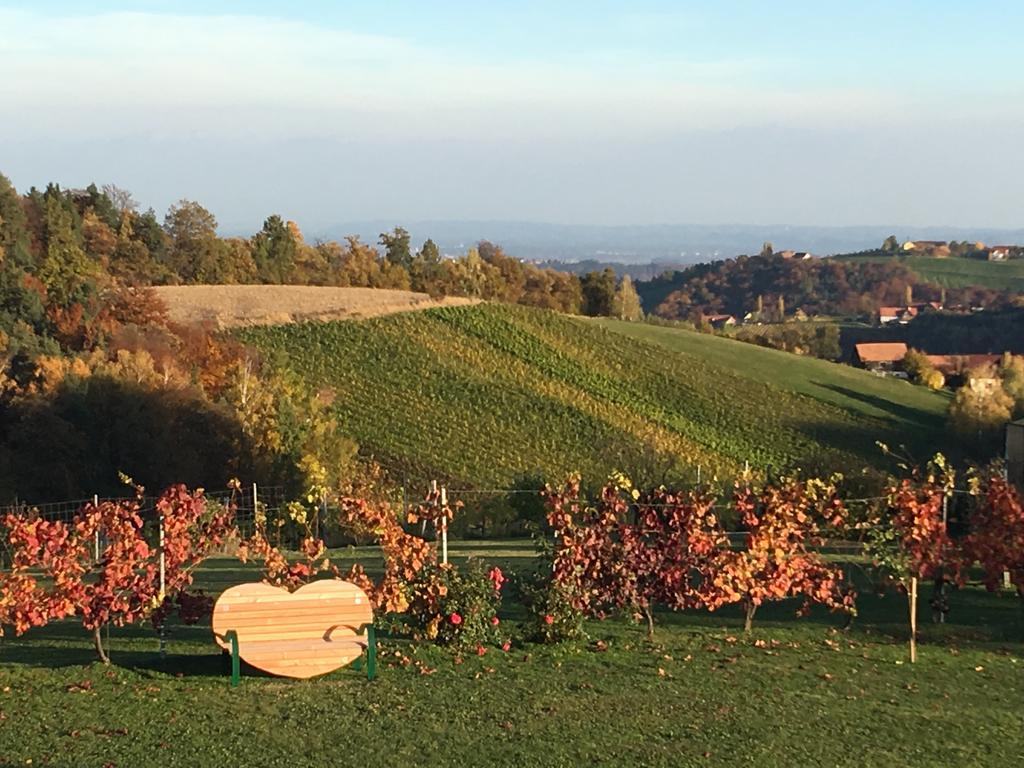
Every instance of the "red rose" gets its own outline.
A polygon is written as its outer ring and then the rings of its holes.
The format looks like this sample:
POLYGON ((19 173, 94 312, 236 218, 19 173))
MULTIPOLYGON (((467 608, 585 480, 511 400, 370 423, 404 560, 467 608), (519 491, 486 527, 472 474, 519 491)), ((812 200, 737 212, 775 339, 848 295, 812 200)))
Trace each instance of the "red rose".
POLYGON ((486 653, 486 649, 484 646, 480 645, 477 648, 477 654, 478 656, 482 656, 486 653))
POLYGON ((462 617, 457 613, 452 613, 449 618, 450 622, 454 625, 459 626, 462 622, 462 617))
POLYGON ((550 615, 546 615, 545 614, 544 619, 545 624, 550 625, 554 623, 554 617, 550 615))
POLYGON ((498 617, 497 616, 493 616, 491 620, 491 626, 495 626, 499 625, 500 621, 498 617))
POLYGON ((511 645, 509 641, 505 641, 502 645, 501 647, 504 652, 508 652, 510 649, 511 645))
POLYGON ((500 568, 494 567, 489 571, 488 577, 492 582, 496 592, 500 592, 502 585, 506 580, 500 568))

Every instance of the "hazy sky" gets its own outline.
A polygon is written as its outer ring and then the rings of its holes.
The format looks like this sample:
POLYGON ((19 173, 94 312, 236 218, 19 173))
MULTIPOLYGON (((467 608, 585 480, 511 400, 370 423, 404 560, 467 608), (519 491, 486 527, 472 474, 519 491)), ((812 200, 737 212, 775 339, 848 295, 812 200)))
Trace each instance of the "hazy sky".
POLYGON ((742 2, 317 2, 0 2, 0 169, 21 189, 56 179, 68 187, 113 181, 159 211, 181 196, 197 199, 213 210, 225 228, 253 229, 272 211, 312 229, 352 220, 495 219, 604 224, 678 223, 1024 225, 1024 69, 1019 50, 1024 4, 1016 1, 742 2))

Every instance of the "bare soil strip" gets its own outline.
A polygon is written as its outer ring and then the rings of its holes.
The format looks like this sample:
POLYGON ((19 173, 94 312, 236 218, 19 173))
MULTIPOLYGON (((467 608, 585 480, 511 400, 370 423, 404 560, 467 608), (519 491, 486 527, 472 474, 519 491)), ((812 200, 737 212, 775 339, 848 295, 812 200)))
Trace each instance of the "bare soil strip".
POLYGON ((191 285, 155 287, 155 292, 167 306, 171 320, 178 323, 210 324, 219 329, 259 325, 276 325, 300 322, 367 318, 401 312, 448 306, 475 304, 478 300, 459 297, 433 299, 426 294, 407 291, 366 288, 283 285, 191 285))

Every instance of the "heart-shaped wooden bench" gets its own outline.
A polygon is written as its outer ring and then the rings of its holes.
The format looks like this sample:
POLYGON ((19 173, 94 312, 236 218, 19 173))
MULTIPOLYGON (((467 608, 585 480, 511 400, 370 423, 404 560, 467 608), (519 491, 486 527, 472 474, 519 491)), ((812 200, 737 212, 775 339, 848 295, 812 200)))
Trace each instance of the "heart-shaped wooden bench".
POLYGON ((308 678, 328 673, 360 659, 365 649, 367 656, 366 670, 369 680, 374 677, 376 652, 372 608, 367 595, 356 585, 338 580, 322 580, 306 584, 294 592, 263 583, 247 583, 225 589, 215 604, 212 621, 214 637, 218 644, 232 655, 232 685, 238 685, 240 659, 254 667, 275 675, 299 678, 308 678))

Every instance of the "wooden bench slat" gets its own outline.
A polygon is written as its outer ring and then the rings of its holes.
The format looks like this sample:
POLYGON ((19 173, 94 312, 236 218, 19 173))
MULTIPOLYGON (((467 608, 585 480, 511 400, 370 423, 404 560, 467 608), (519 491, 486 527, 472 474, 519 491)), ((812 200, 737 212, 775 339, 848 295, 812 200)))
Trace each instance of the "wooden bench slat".
POLYGON ((270 673, 305 678, 326 673, 351 662, 361 655, 368 642, 365 627, 373 621, 372 607, 366 595, 356 585, 335 580, 324 580, 305 585, 294 593, 263 583, 242 584, 225 590, 216 604, 212 623, 216 641, 221 647, 229 648, 225 638, 227 632, 234 631, 238 637, 239 656, 251 665, 270 673))

